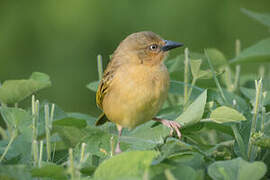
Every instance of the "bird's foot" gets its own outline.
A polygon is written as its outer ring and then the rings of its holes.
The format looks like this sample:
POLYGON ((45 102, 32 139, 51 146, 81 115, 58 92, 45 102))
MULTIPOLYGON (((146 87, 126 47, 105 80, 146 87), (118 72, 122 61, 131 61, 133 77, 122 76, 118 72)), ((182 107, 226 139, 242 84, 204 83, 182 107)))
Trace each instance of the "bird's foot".
POLYGON ((153 118, 153 120, 161 123, 169 128, 170 128, 170 135, 171 137, 174 131, 175 131, 179 139, 181 139, 181 133, 179 129, 181 128, 181 126, 178 122, 164 119, 156 118, 157 117, 153 118))
POLYGON ((115 149, 115 154, 119 154, 123 152, 122 151, 120 148, 120 143, 117 143, 117 145, 115 149))

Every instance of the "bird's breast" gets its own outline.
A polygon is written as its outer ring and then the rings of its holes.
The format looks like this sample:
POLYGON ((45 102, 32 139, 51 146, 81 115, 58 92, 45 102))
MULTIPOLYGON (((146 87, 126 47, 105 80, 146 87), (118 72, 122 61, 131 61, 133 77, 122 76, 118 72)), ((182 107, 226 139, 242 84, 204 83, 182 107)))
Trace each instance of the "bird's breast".
POLYGON ((152 119, 160 109, 167 96, 168 89, 169 83, 169 77, 168 72, 164 64, 159 65, 161 66, 151 67, 143 65, 124 65, 118 69, 114 77, 109 91, 104 100, 104 104, 103 105, 105 113, 110 120, 119 124, 125 127, 134 127, 147 121, 152 119))

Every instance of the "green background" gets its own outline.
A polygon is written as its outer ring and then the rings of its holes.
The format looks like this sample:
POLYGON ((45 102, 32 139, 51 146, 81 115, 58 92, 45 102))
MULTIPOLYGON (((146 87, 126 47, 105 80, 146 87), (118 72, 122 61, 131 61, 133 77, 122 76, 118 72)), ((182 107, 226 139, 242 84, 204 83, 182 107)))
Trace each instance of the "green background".
MULTIPOLYGON (((1 0, 0 5, 0 81, 2 82, 7 79, 17 79, 28 78, 34 70, 50 74, 53 83, 52 87, 39 93, 38 98, 57 103, 66 111, 77 111, 97 115, 98 111, 95 104, 95 94, 86 89, 85 85, 91 81, 97 80, 96 59, 97 54, 103 54, 104 64, 108 63, 108 58, 121 40, 131 33, 144 30, 150 30, 159 34, 166 39, 182 42, 192 51, 203 52, 203 48, 212 47, 220 49, 229 60, 234 54, 234 45, 237 38, 241 40, 243 48, 247 47, 269 35, 269 29, 260 24, 241 13, 240 9, 244 8, 259 12, 270 12, 270 0, 264 0, 222 0, 157 0, 153 1, 127 0, 112 1, 92 0, 61 0, 25 1, 1 0)), ((171 57, 184 52, 182 48, 172 52, 171 57)), ((30 104, 30 98, 23 103, 30 104)))

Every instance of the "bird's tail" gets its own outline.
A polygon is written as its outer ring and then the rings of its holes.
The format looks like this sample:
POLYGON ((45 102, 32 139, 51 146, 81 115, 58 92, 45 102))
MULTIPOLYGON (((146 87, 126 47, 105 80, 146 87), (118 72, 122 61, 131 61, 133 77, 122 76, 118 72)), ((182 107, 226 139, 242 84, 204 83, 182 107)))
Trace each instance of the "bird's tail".
POLYGON ((104 112, 98 117, 98 118, 95 125, 98 126, 105 124, 108 120, 104 112))

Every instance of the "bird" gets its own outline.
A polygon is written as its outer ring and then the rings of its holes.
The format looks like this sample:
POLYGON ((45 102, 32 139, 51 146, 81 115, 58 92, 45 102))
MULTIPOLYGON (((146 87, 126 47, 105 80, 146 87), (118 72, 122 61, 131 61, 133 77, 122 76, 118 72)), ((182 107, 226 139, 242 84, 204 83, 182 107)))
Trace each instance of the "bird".
POLYGON ((142 31, 130 34, 123 40, 121 42, 113 53, 100 81, 96 95, 96 104, 104 113, 97 119, 96 126, 101 125, 108 121, 108 120, 116 124, 119 138, 115 149, 115 153, 121 153, 120 144, 120 139, 123 127, 124 128, 132 129, 148 121, 153 120, 161 123, 170 128, 171 136, 174 130, 180 140, 181 137, 180 128, 180 124, 175 121, 168 120, 155 117, 161 108, 167 97, 168 93, 170 79, 168 71, 164 63, 164 59, 166 59, 169 50, 183 46, 183 43, 173 42, 175 41, 165 40, 155 33, 150 31, 142 31))

